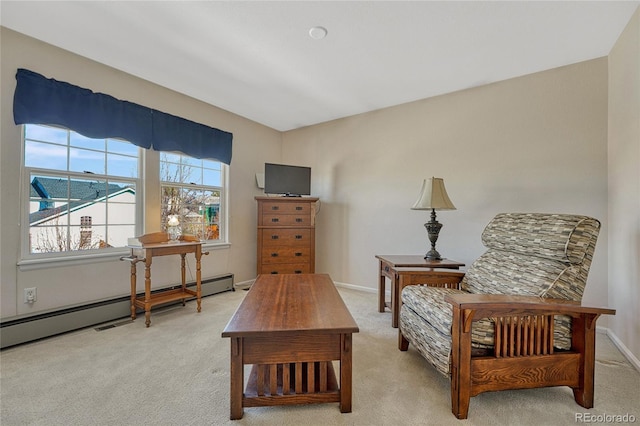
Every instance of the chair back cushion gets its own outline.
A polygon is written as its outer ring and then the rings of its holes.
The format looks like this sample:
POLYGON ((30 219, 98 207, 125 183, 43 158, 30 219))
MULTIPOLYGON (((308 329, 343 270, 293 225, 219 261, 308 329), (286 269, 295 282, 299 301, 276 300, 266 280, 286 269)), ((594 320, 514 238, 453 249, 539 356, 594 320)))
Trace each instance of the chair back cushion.
POLYGON ((494 249, 554 260, 567 263, 578 264, 582 262, 587 254, 592 242, 597 238, 600 226, 599 221, 585 216, 561 214, 511 213, 504 213, 496 216, 486 227, 482 235, 482 242, 489 249, 494 249))
POLYGON ((461 289, 469 293, 525 295, 581 301, 600 227, 600 222, 587 216, 562 214, 520 213, 504 213, 496 216, 487 226, 482 235, 482 241, 488 250, 470 266, 461 284, 461 289))

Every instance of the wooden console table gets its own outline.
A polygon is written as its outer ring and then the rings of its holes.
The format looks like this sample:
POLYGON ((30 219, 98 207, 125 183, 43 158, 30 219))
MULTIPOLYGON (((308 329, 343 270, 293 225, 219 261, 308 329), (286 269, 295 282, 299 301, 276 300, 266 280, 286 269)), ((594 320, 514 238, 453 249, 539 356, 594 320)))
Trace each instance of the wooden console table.
POLYGON ((466 264, 456 261, 447 259, 435 260, 425 259, 423 255, 378 255, 374 256, 379 260, 379 277, 378 306, 379 312, 385 312, 386 307, 390 308, 392 315, 392 327, 397 328, 398 326, 399 311, 401 303, 400 298, 401 291, 403 286, 420 283, 425 278, 425 272, 429 272, 436 268, 454 269, 458 269, 466 264), (386 277, 391 280, 391 299, 390 303, 385 300, 386 277), (401 287, 401 277, 403 282, 401 287))
POLYGON ((195 297, 197 301, 197 312, 201 311, 201 255, 209 252, 201 253, 202 242, 193 237, 186 235, 176 242, 170 242, 166 233, 160 232, 145 235, 137 239, 143 244, 139 246, 129 246, 132 255, 119 259, 131 262, 131 319, 136 320, 136 308, 145 309, 145 326, 150 327, 150 313, 153 306, 178 300, 182 301, 183 307, 187 298, 195 297), (153 256, 177 255, 181 255, 181 287, 152 293, 151 288, 151 268, 153 256), (189 253, 194 253, 196 261, 196 291, 186 288, 185 257, 189 253), (139 261, 145 263, 145 295, 137 298, 136 281, 136 265, 139 261))
POLYGON ((230 420, 243 418, 243 407, 338 402, 342 413, 352 412, 352 334, 360 330, 343 301, 330 277, 325 274, 263 274, 258 277, 223 331, 222 336, 231 338, 230 393, 230 420), (245 363, 253 365, 246 389, 243 393, 245 363), (336 380, 333 365, 334 359, 340 362, 340 381, 336 380))

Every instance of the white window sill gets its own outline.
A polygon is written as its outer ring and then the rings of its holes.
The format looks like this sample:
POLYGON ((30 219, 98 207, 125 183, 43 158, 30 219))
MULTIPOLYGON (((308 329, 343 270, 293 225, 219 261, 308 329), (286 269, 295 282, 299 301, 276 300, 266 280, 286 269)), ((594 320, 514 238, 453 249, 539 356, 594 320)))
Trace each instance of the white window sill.
MULTIPOLYGON (((54 257, 23 259, 17 263, 20 271, 25 271, 42 269, 46 269, 54 267, 60 267, 82 265, 103 262, 109 262, 118 260, 122 257, 130 254, 130 250, 125 248, 105 252, 77 255, 71 255, 54 257)), ((205 250, 213 250, 226 249, 230 247, 232 243, 206 243, 201 247, 205 250)))

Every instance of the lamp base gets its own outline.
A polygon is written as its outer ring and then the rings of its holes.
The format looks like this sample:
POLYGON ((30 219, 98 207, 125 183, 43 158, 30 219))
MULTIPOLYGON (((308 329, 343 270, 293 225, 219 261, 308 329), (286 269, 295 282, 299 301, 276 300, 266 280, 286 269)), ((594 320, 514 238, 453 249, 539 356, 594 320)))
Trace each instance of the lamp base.
POLYGON ((169 225, 167 228, 167 234, 169 238, 169 242, 174 243, 178 242, 179 238, 180 237, 182 233, 180 227, 175 225, 169 225))
POLYGON ((432 249, 424 255, 424 259, 431 260, 441 260, 442 258, 440 254, 437 250, 433 249, 432 249))
POLYGON ((436 213, 435 209, 432 209, 431 216, 431 220, 424 224, 428 234, 429 239, 431 243, 431 249, 427 253, 424 258, 430 260, 441 260, 441 257, 439 253, 436 249, 436 242, 438 238, 440 230, 443 225, 437 221, 436 217, 436 213))

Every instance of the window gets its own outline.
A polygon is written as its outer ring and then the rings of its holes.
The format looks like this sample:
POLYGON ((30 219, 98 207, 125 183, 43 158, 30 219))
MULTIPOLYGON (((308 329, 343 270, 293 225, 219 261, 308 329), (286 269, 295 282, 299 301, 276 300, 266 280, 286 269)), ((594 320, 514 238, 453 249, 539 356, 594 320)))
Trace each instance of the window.
POLYGON ((178 216, 183 233, 191 234, 211 243, 226 242, 225 202, 228 166, 218 161, 197 159, 180 153, 149 152, 126 141, 112 138, 94 139, 65 128, 45 125, 25 124, 23 128, 24 156, 23 171, 24 223, 23 260, 35 261, 122 251, 130 238, 145 233, 143 221, 144 209, 143 190, 161 192, 160 205, 145 205, 150 212, 160 211, 161 226, 165 230, 169 214, 178 216), (146 175, 142 167, 143 157, 155 163, 146 175))
POLYGON ((216 161, 196 159, 185 154, 162 152, 160 156, 161 206, 161 222, 164 230, 170 215, 176 215, 179 220, 183 234, 195 235, 202 240, 214 242, 224 240, 224 222, 223 218, 225 177, 225 164, 216 161))
POLYGON ((24 251, 26 255, 50 256, 57 253, 107 249, 113 247, 124 247, 129 237, 140 234, 141 213, 138 190, 141 184, 141 149, 126 141, 114 139, 91 139, 64 128, 41 125, 25 124, 23 128, 24 148, 24 175, 28 204, 26 217, 29 231, 24 251))

